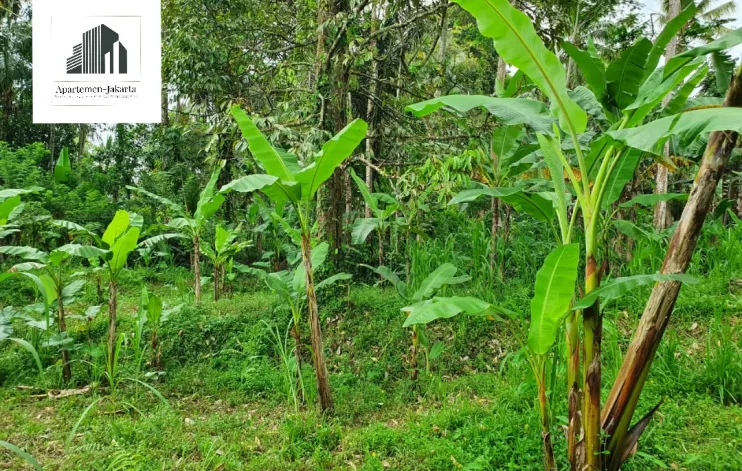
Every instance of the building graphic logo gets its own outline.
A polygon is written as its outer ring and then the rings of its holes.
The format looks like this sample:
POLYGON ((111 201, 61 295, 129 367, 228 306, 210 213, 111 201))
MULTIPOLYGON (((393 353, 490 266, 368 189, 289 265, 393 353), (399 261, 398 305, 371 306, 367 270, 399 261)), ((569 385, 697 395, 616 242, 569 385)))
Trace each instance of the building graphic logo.
POLYGON ((119 34, 103 24, 102 24, 83 33, 82 42, 73 47, 73 55, 67 59, 67 74, 127 74, 128 65, 127 58, 127 50, 119 40, 119 34))

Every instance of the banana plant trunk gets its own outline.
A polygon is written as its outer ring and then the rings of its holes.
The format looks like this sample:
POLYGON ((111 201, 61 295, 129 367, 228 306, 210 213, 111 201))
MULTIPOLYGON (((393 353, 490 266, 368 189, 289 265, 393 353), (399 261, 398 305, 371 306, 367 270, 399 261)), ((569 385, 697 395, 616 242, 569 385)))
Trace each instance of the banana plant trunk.
MULTIPOLYGON (((599 310, 599 304, 597 300, 593 305, 583 311, 583 399, 582 422, 584 434, 583 443, 583 449, 578 451, 578 470, 600 471, 601 467, 600 417, 601 353, 602 319, 599 310)), ((598 288, 600 283, 597 263, 591 249, 588 249, 586 266, 585 291, 586 295, 598 288)), ((595 237, 592 241, 587 241, 588 246, 592 248, 595 237)), ((585 235, 590 238, 590 234, 585 235)))
POLYGON ((565 329, 567 352, 567 371, 568 405, 567 446, 568 456, 568 460, 572 469, 576 469, 576 451, 578 440, 578 434, 581 429, 581 423, 579 411, 581 400, 579 382, 579 365, 580 361, 579 348, 579 322, 577 313, 573 311, 567 317, 565 325, 565 329))
POLYGON ((312 349, 312 354, 317 383, 317 387, 320 401, 320 406, 323 413, 332 413, 334 408, 329 380, 329 375, 325 358, 321 328, 319 317, 317 301, 313 276, 313 269, 311 259, 311 242, 308 234, 302 233, 302 256, 305 269, 307 298, 309 321, 312 349))
POLYGON ((158 343, 157 330, 156 326, 153 326, 151 345, 154 356, 154 363, 156 371, 161 371, 161 352, 158 343))
POLYGON ((301 403, 305 405, 306 399, 301 379, 302 373, 302 357, 303 351, 301 343, 301 337, 298 325, 296 321, 297 316, 295 316, 295 321, 293 326, 291 330, 293 338, 295 343, 295 347, 294 352, 296 364, 297 378, 297 384, 298 388, 301 392, 301 403))
MULTIPOLYGON (((680 282, 658 282, 654 287, 602 412, 602 425, 608 438, 605 447, 612 458, 608 470, 618 469, 636 443, 642 430, 642 421, 633 427, 629 428, 652 362, 668 324, 681 286, 680 282)), ((685 273, 690 263, 706 216, 711 208, 716 188, 739 137, 737 133, 724 131, 711 133, 701 164, 688 200, 671 241, 661 270, 662 274, 678 274, 685 273)), ((724 107, 742 107, 742 68, 739 68, 726 95, 724 107)))
POLYGON ((200 239, 199 235, 195 235, 193 239, 194 250, 193 259, 194 281, 195 302, 200 303, 202 294, 201 283, 200 251, 200 239))
POLYGON ((491 242, 490 265, 490 271, 494 276, 495 270, 495 266, 497 258, 498 236, 498 231, 500 224, 500 202, 499 198, 493 198, 491 203, 492 209, 491 234, 491 242))
MULTIPOLYGON (((109 301, 108 305, 109 313, 108 344, 108 353, 109 371, 114 371, 115 363, 115 356, 114 358, 116 343, 116 325, 117 303, 117 286, 115 280, 111 279, 109 283, 109 301)), ((109 378, 110 381, 113 381, 113 378, 109 378)))
POLYGON ((384 252, 384 235, 382 230, 378 230, 378 235, 379 251, 378 258, 379 266, 383 266, 384 264, 385 253, 384 252))
MULTIPOLYGON (((58 324, 59 332, 62 334, 66 333, 66 321, 61 287, 60 287, 57 294, 58 308, 58 324)), ((71 368, 70 364, 69 353, 63 345, 61 353, 63 365, 63 378, 65 382, 69 382, 71 379, 71 368)))
POLYGON ((213 273, 214 295, 214 301, 218 301, 220 296, 220 273, 219 268, 218 266, 214 266, 213 273))
POLYGON ((542 424, 542 448, 544 455, 544 466, 546 471, 557 471, 552 439, 551 435, 549 415, 548 401, 546 389, 546 369, 542 362, 539 374, 540 378, 538 386, 538 395, 540 412, 542 424))

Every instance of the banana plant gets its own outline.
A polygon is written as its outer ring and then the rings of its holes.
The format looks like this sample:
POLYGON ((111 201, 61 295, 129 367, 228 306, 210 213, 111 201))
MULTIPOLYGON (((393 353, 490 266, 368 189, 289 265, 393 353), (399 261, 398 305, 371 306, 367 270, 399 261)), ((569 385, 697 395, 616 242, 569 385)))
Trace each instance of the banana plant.
MULTIPOLYGON (((686 109, 687 102, 697 80, 709 71, 704 56, 725 50, 742 42, 742 29, 734 31, 708 44, 691 49, 675 56, 663 66, 657 66, 667 44, 695 13, 697 7, 693 3, 668 24, 654 42, 641 38, 608 67, 594 53, 569 46, 565 48, 580 69, 587 86, 568 91, 565 70, 555 54, 548 50, 536 33, 529 17, 515 8, 506 0, 454 0, 465 10, 474 16, 481 34, 493 40, 496 51, 506 62, 523 72, 550 101, 549 111, 539 102, 530 99, 465 96, 441 97, 409 107, 417 115, 425 115, 446 106, 462 113, 482 106, 505 125, 524 124, 536 132, 540 147, 549 166, 555 188, 565 186, 565 172, 575 197, 570 218, 566 193, 557 189, 552 205, 558 214, 562 241, 567 244, 573 236, 577 214, 582 215, 584 231, 585 296, 600 288, 599 258, 601 241, 599 228, 608 208, 619 198, 624 186, 632 178, 641 155, 650 155, 669 167, 673 164, 662 157, 665 143, 674 137, 681 147, 693 142, 699 135, 713 131, 742 131, 742 110, 733 107, 686 109), (668 107, 661 106, 665 97, 670 97, 668 107), (586 133, 589 117, 592 133, 586 133)), ((582 410, 569 406, 568 459, 574 469, 619 469, 630 455, 647 421, 642 418, 630 434, 629 428, 646 376, 621 397, 632 397, 617 403, 613 394, 601 417, 601 359, 602 315, 597 296, 593 303, 580 311, 583 320, 582 339, 582 410), (580 442, 573 438, 581 434, 585 437, 580 442)), ((579 355, 578 314, 567 317, 569 365, 575 364, 572 359, 579 355)), ((569 367, 571 396, 579 376, 569 367)), ((637 360, 650 364, 654 356, 651 352, 637 360)))
POLYGON ((65 306, 74 300, 75 294, 81 289, 85 282, 84 280, 75 280, 68 284, 65 275, 65 269, 69 261, 74 257, 86 259, 90 258, 105 257, 108 251, 94 247, 76 244, 67 244, 48 253, 30 247, 8 246, 0 247, 0 253, 19 257, 26 262, 12 266, 10 272, 21 272, 28 276, 32 270, 40 270, 45 273, 38 277, 44 289, 44 303, 47 311, 56 300, 57 306, 57 322, 59 337, 50 341, 61 347, 63 379, 67 382, 71 380, 71 372, 69 352, 65 345, 71 341, 67 336, 67 331, 65 313, 65 306))
POLYGON ((137 367, 140 371, 145 352, 144 335, 144 330, 147 323, 151 326, 151 346, 153 358, 153 365, 157 371, 161 371, 161 348, 158 342, 157 329, 174 313, 178 312, 182 309, 183 303, 167 310, 167 306, 160 297, 155 294, 148 291, 146 286, 143 285, 137 315, 136 327, 133 343, 136 359, 137 367))
POLYGON ((366 240, 372 231, 376 231, 378 236, 378 242, 379 246, 378 259, 379 266, 384 265, 384 241, 386 233, 394 222, 393 216, 400 207, 400 203, 392 196, 384 193, 371 193, 365 182, 357 176, 353 169, 350 169, 351 176, 356 183, 366 204, 370 209, 373 215, 371 218, 360 218, 355 221, 352 228, 352 244, 363 244, 366 240))
MULTIPOLYGON (((84 227, 70 221, 58 220, 51 221, 54 225, 64 228, 79 236, 90 238, 99 252, 89 252, 93 257, 98 256, 103 261, 109 276, 108 311, 109 317, 108 340, 108 369, 112 372, 115 368, 117 333, 116 323, 117 319, 117 293, 119 277, 126 267, 128 257, 136 248, 143 222, 143 217, 119 209, 101 237, 84 227)), ((114 380, 109 377, 109 382, 114 380)))
MULTIPOLYGON (((429 274, 420 282, 416 290, 400 279, 396 272, 385 266, 374 267, 367 265, 362 265, 376 273, 395 287, 399 295, 407 306, 400 309, 406 316, 404 327, 411 327, 411 354, 410 358, 411 380, 417 381, 419 374, 418 361, 421 337, 428 338, 426 334, 420 331, 420 319, 425 318, 428 309, 433 309, 436 313, 440 309, 462 312, 474 314, 484 311, 487 307, 480 309, 485 303, 474 298, 455 297, 449 298, 435 298, 436 293, 444 287, 459 284, 471 280, 468 275, 457 276, 458 268, 452 264, 445 263, 429 274)), ((429 342, 424 342, 426 366, 431 353, 429 342)))
MULTIPOLYGON (((256 276, 265 282, 267 287, 287 304, 292 314, 292 334, 295 344, 294 352, 297 378, 296 390, 300 392, 303 402, 305 398, 305 393, 301 371, 301 360, 303 353, 300 328, 303 312, 306 306, 306 281, 305 266, 302 260, 297 262, 293 269, 270 273, 262 269, 235 263, 234 268, 238 271, 256 276)), ((312 248, 312 266, 316 271, 323 266, 327 258, 329 246, 325 241, 312 248)), ((319 292, 338 282, 351 279, 352 275, 344 273, 338 273, 317 283, 314 291, 319 292)))
MULTIPOLYGON (((481 146, 473 151, 477 157, 473 161, 473 169, 479 180, 479 184, 484 186, 455 196, 449 203, 449 205, 486 195, 485 189, 506 188, 514 188, 519 176, 534 166, 535 160, 535 154, 538 148, 537 144, 524 143, 525 133, 521 125, 504 125, 496 128, 493 132, 486 146, 481 146)), ((494 275, 497 256, 498 247, 507 236, 503 237, 499 232, 501 212, 501 206, 505 206, 509 202, 516 202, 518 208, 522 208, 522 204, 517 203, 518 198, 506 193, 503 197, 492 196, 491 248, 490 255, 490 272, 494 275)), ((504 259, 500 263, 499 277, 503 278, 504 264, 504 259)), ((535 216, 540 219, 544 216, 541 212, 535 212, 535 216)), ((541 194, 530 198, 540 198, 545 196, 541 194)))
POLYGON ((226 286, 225 266, 232 260, 235 255, 251 245, 249 241, 236 241, 240 233, 241 225, 239 225, 234 229, 226 229, 220 223, 216 227, 213 247, 207 244, 202 240, 200 250, 211 260, 213 267, 214 301, 219 300, 221 293, 226 286))
POLYGON ((25 208, 22 202, 22 195, 36 192, 42 190, 39 186, 28 189, 8 189, 0 190, 0 240, 12 234, 20 232, 20 228, 14 222, 25 208))
POLYGON ((323 145, 322 150, 315 155, 312 162, 302 167, 295 156, 279 152, 271 146, 252 121, 239 106, 234 106, 232 113, 254 157, 262 166, 267 174, 256 174, 240 178, 222 187, 221 192, 226 193, 233 191, 244 193, 261 192, 270 198, 277 207, 282 207, 288 202, 294 209, 298 219, 300 228, 295 237, 300 239, 304 269, 309 321, 312 344, 312 352, 321 408, 323 412, 332 412, 333 404, 322 339, 312 261, 312 232, 313 222, 312 209, 316 193, 322 186, 354 151, 367 134, 367 124, 362 120, 356 119, 323 145))
POLYGON ((142 241, 140 245, 147 247, 153 246, 163 241, 176 238, 187 238, 192 241, 193 255, 194 290, 196 303, 200 303, 202 296, 202 286, 200 252, 202 233, 207 223, 217 212, 225 200, 224 195, 215 191, 216 186, 222 167, 218 166, 213 172, 208 182, 200 194, 195 212, 191 215, 186 208, 170 200, 138 187, 127 186, 128 189, 161 203, 176 217, 168 221, 165 225, 168 229, 176 231, 155 236, 142 241))

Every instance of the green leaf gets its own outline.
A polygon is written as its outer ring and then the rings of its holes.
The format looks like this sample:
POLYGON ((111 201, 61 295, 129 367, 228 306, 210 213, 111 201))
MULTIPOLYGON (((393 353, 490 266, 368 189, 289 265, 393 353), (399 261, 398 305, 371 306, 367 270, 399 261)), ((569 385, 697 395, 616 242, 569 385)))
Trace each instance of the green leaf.
POLYGON ((525 212, 538 220, 546 222, 551 222, 554 217, 554 208, 552 202, 537 194, 528 194, 517 188, 477 188, 479 189, 466 190, 462 191, 449 201, 449 205, 462 203, 472 201, 482 196, 489 196, 499 198, 507 203, 513 205, 517 211, 525 212))
POLYGON ((323 145, 322 151, 315 157, 314 162, 296 175, 296 181, 301 183, 301 194, 304 201, 311 200, 323 183, 327 181, 338 167, 346 160, 366 137, 368 125, 364 120, 356 119, 323 145))
POLYGON ((51 220, 50 223, 51 224, 64 229, 89 236, 96 240, 100 240, 99 239, 96 234, 82 226, 73 222, 64 220, 51 220))
POLYGON ((8 198, 15 197, 21 195, 39 192, 44 190, 44 188, 35 186, 27 189, 4 189, 0 190, 0 202, 8 198))
POLYGON ((20 457, 30 465, 37 471, 42 471, 42 467, 31 455, 12 444, 5 441, 0 440, 0 446, 10 451, 20 457))
POLYGON ((547 256, 541 269, 537 272, 534 296, 531 301, 531 321, 528 338, 528 346, 536 355, 545 355, 555 342, 560 319, 567 314, 575 289, 575 284, 577 279, 579 259, 579 244, 569 244, 559 247, 547 256))
POLYGON ((268 174, 279 179, 279 180, 288 182, 295 181, 295 176, 281 156, 273 147, 258 129, 250 118, 243 112, 239 106, 233 106, 231 112, 242 132, 254 157, 258 160, 268 174))
POLYGON ((107 255, 108 251, 106 250, 91 246, 76 244, 68 244, 58 248, 53 252, 62 252, 72 256, 88 259, 93 258, 103 258, 107 255))
POLYGON ((351 243, 355 245, 364 244, 370 233, 379 228, 382 220, 378 218, 359 218, 354 221, 351 234, 351 243))
POLYGON ((183 214, 184 210, 182 206, 166 198, 160 196, 138 187, 130 186, 126 186, 126 188, 133 192, 138 193, 148 198, 156 201, 166 206, 172 211, 177 214, 183 214))
POLYGON ((652 48, 652 44, 647 38, 641 38, 632 46, 624 51, 618 60, 609 66, 606 73, 607 85, 607 90, 609 94, 615 101, 617 105, 620 109, 624 109, 634 103, 641 85, 644 81, 646 61, 649 54, 652 48))
POLYGON ((462 313, 472 315, 497 317, 501 310, 491 304, 476 298, 470 297, 451 297, 449 298, 436 298, 432 300, 422 301, 410 306, 402 308, 401 311, 408 314, 403 326, 407 327, 414 325, 427 324, 435 320, 451 318, 462 313))
POLYGON ((479 95, 449 95, 406 106, 406 111, 414 113, 418 117, 426 116, 445 107, 450 108, 460 113, 466 113, 475 108, 482 108, 486 110, 502 123, 506 125, 519 125, 526 124, 538 132, 549 133, 553 132, 553 119, 548 113, 544 104, 538 101, 525 98, 497 98, 479 95))
POLYGON ((55 165, 54 171, 54 175, 55 183, 59 184, 68 182, 71 171, 71 163, 69 157, 69 152, 67 147, 63 147, 61 151, 58 159, 55 165))
POLYGON ((147 318, 149 322, 156 326, 160 324, 160 321, 162 317, 163 309, 163 303, 162 299, 158 296, 154 294, 150 294, 147 305, 147 318))
POLYGON ((475 189, 467 190, 462 191, 456 195, 449 201, 448 206, 473 201, 482 196, 489 196, 499 198, 508 197, 522 192, 522 190, 515 188, 479 188, 475 189))
POLYGON ((551 179, 555 192, 555 205, 562 237, 567 237, 569 221, 567 207, 567 201, 566 197, 567 191, 564 179, 564 169, 562 161, 559 155, 561 151, 559 144, 555 139, 541 134, 536 134, 549 170, 551 179))
POLYGON ((111 257, 108 263, 112 272, 116 273, 125 267, 129 254, 136 249, 140 231, 139 228, 132 227, 122 236, 118 238, 110 249, 111 257))
POLYGON ((384 266, 374 267, 364 264, 360 264, 363 266, 373 271, 381 276, 388 281, 395 287, 402 298, 407 298, 406 286, 405 282, 401 281, 397 274, 392 270, 388 267, 384 266))
POLYGON ((734 72, 735 62, 728 53, 721 51, 714 51, 711 56, 711 60, 714 70, 718 94, 725 95, 731 82, 731 78, 734 72))
POLYGON ((662 154, 662 145, 670 136, 675 135, 679 136, 681 142, 690 142, 696 137, 701 134, 717 131, 733 131, 738 132, 742 131, 742 108, 729 107, 716 109, 701 109, 687 112, 653 121, 647 124, 633 128, 610 131, 606 133, 613 140, 634 148, 658 155, 662 154))
POLYGON ((634 174, 641 157, 642 152, 636 149, 628 148, 621 154, 617 163, 613 170, 608 176, 605 183, 605 191, 603 196, 602 207, 607 208, 617 201, 620 197, 626 184, 634 178, 634 174))
POLYGON ((17 344, 31 354, 35 362, 38 369, 39 375, 43 375, 43 366, 39 355, 37 351, 32 344, 27 341, 23 339, 9 337, 5 340, 11 341, 17 344))
POLYGON ((688 2, 690 3, 679 15, 675 17, 666 24, 663 30, 657 38, 647 59, 646 66, 645 79, 654 72, 661 58, 665 53, 668 44, 694 16, 697 11, 697 8, 694 2, 688 2))
POLYGON ((697 57, 703 56, 714 52, 726 50, 742 43, 742 27, 717 40, 684 52, 675 56, 667 62, 664 72, 666 78, 697 57))
POLYGON ((371 194, 369 189, 365 182, 359 177, 357 175, 351 167, 350 174, 352 178, 356 183, 363 198, 365 202, 371 209, 374 214, 380 213, 379 212, 378 200, 371 194))
POLYGON ((641 286, 657 282, 663 282, 674 281, 691 284, 697 284, 698 280, 688 275, 680 274, 649 274, 627 277, 621 277, 604 283, 597 289, 593 291, 576 303, 572 309, 577 310, 588 308, 594 304, 599 297, 604 301, 608 301, 616 299, 636 289, 641 286))
POLYGON ((580 69, 583 77, 598 100, 601 100, 606 91, 605 67, 601 60, 593 57, 586 51, 581 50, 569 42, 563 42, 562 46, 566 53, 573 59, 580 69))
MULTIPOLYGON (((164 241, 181 238, 187 238, 183 234, 177 233, 168 233, 164 234, 161 234, 147 239, 139 243, 139 246, 148 248, 156 245, 164 241)), ((173 222, 174 220, 170 221, 173 222)))
POLYGON ((563 66, 555 54, 548 50, 537 34, 529 17, 516 9, 506 0, 457 0, 456 2, 476 18, 479 30, 485 36, 492 39, 499 55, 508 63, 523 71, 551 101, 551 109, 558 114, 561 128, 566 132, 583 133, 587 124, 587 117, 584 111, 568 97, 566 85, 566 74, 563 66))
POLYGON ((264 188, 277 182, 279 178, 269 175, 257 174, 255 175, 249 175, 232 181, 221 188, 220 193, 227 193, 234 191, 241 193, 250 193, 255 191, 264 189, 264 188))
POLYGON ((99 397, 89 404, 80 416, 73 426, 67 438, 66 445, 64 446, 69 447, 76 434, 79 427, 83 422, 87 416, 93 409, 95 405, 103 399, 103 397, 99 397))
POLYGON ((422 281, 417 291, 413 294, 412 299, 418 302, 433 296, 438 289, 445 285, 456 284, 469 280, 469 276, 459 277, 455 277, 458 268, 452 264, 448 263, 444 263, 422 281))
POLYGON ((123 210, 118 210, 102 237, 102 241, 108 245, 108 247, 112 247, 117 239, 126 232, 130 225, 130 218, 129 213, 123 210))
POLYGON ((508 162, 508 158, 512 156, 518 148, 518 142, 524 132, 520 126, 506 126, 498 126, 493 132, 491 143, 491 149, 502 164, 508 162))
POLYGON ((14 210, 21 205, 21 196, 16 196, 14 197, 8 198, 0 203, 0 227, 6 224, 14 210))
POLYGON ((689 195, 685 193, 665 193, 663 194, 645 194, 639 195, 619 205, 622 208, 628 208, 635 205, 650 207, 656 205, 658 202, 678 199, 679 200, 688 200, 689 195))
POLYGON ((72 282, 65 286, 62 291, 62 297, 65 301, 65 303, 69 303, 73 301, 73 299, 80 291, 85 285, 86 281, 84 279, 80 279, 72 282))
POLYGON ((344 273, 340 273, 327 278, 320 282, 315 286, 315 291, 319 291, 325 288, 334 284, 339 281, 349 280, 352 279, 352 275, 344 273))
POLYGON ((706 77, 708 73, 708 67, 705 63, 701 68, 697 70, 691 78, 687 80, 674 95, 663 111, 663 116, 673 115, 682 112, 690 96, 706 77))
POLYGON ((26 260, 37 261, 45 263, 48 261, 48 256, 46 253, 32 247, 14 246, 0 246, 0 254, 11 255, 20 257, 26 260))

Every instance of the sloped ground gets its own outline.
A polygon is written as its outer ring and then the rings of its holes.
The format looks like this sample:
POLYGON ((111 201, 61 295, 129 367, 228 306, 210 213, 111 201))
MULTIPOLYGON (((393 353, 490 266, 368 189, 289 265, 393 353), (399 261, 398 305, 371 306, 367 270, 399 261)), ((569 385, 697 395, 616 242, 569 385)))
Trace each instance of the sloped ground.
MULTIPOLYGON (((43 388, 56 387, 53 366, 41 379, 33 375, 33 366, 22 350, 4 349, 0 358, 0 440, 10 441, 34 455, 49 470, 330 470, 457 470, 542 469, 535 389, 524 360, 515 353, 515 342, 495 323, 461 317, 429 328, 429 337, 446 343, 446 349, 415 387, 408 378, 407 360, 409 339, 398 310, 401 305, 393 290, 358 286, 349 292, 340 288, 320 301, 337 411, 333 418, 323 419, 315 413, 312 370, 305 364, 304 377, 309 390, 309 405, 296 411, 287 396, 280 362, 263 321, 285 328, 290 314, 268 294, 247 292, 197 309, 187 307, 161 330, 165 376, 145 379, 167 398, 167 406, 146 387, 125 380, 114 393, 104 387, 87 394, 55 400, 31 397, 39 392, 15 389, 19 384, 43 388), (101 398, 93 407, 70 436, 89 403, 101 398)), ((683 289, 671 330, 660 351, 642 401, 642 411, 665 399, 628 469, 742 469, 742 411, 736 403, 742 390, 742 357, 739 320, 741 302, 726 291, 728 280, 713 279, 683 289)), ((619 364, 619 348, 625 348, 646 293, 637 293, 631 298, 607 307, 606 376, 613 375, 619 364)), ((136 302, 132 296, 123 302, 122 331, 131 331, 136 302)), ((508 287, 508 304, 522 307, 530 295, 526 288, 508 287)), ((0 469, 31 469, 5 451, 0 451, 0 469)), ((564 424, 564 386, 557 381, 554 395, 557 419, 564 424)), ((135 376, 131 349, 126 350, 120 379, 135 376)), ((80 361, 73 369, 79 386, 89 383, 88 366, 80 361)), ((90 331, 102 337, 105 319, 98 318, 90 331)), ((157 288, 175 304, 178 298, 168 286, 157 288)), ((564 439, 557 437, 558 457, 564 457, 564 439)), ((74 325, 78 336, 84 339, 85 325, 74 325)))

